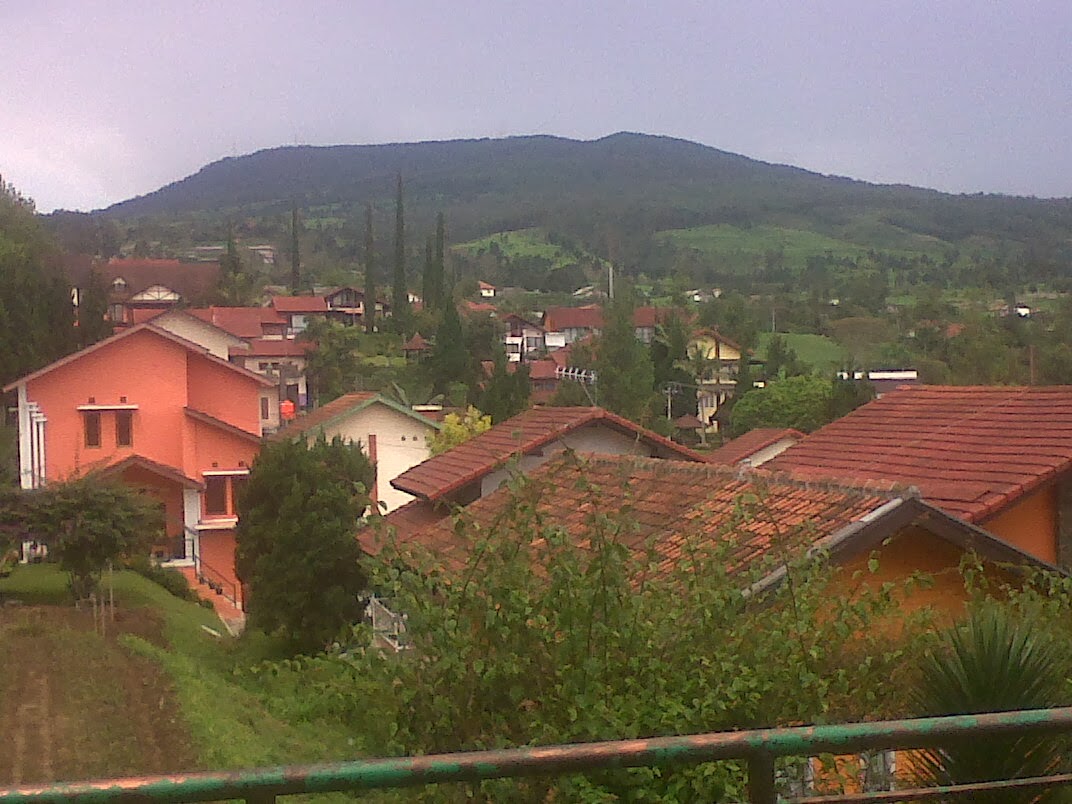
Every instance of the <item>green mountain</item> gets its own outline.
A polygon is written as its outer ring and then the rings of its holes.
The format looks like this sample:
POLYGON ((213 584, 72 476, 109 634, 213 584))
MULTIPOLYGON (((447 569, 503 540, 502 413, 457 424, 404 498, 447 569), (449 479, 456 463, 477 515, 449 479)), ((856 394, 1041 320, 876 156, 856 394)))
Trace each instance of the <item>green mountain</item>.
POLYGON ((896 258, 953 262, 964 255, 1007 260, 1013 255, 1041 268, 1041 276, 1057 275, 1072 258, 1072 201, 989 195, 954 195, 901 185, 879 185, 763 162, 680 139, 620 132, 591 142, 541 136, 399 144, 283 147, 214 162, 193 175, 146 195, 119 203, 101 213, 121 224, 182 222, 201 228, 229 220, 279 220, 297 203, 311 228, 352 239, 364 205, 370 202, 385 215, 392 209, 395 177, 401 172, 406 182, 407 222, 413 232, 430 230, 436 211, 446 212, 452 243, 475 241, 499 232, 538 228, 580 250, 635 265, 668 267, 683 254, 740 267, 773 262, 801 268, 812 254, 849 260, 877 251, 896 258))

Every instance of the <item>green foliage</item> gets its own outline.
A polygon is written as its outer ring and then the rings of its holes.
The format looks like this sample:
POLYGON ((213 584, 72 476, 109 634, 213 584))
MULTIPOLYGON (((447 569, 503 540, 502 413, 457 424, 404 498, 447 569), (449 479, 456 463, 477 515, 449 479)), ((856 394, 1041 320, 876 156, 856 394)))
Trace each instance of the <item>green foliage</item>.
POLYGON ((452 300, 443 305, 442 320, 436 335, 435 344, 425 365, 436 392, 447 394, 452 383, 461 382, 468 384, 472 378, 472 364, 467 347, 461 319, 456 306, 452 300))
POLYGON ((513 372, 509 370, 509 365, 504 351, 500 348, 495 355, 493 372, 477 396, 477 407, 488 415, 493 423, 500 423, 528 408, 530 394, 529 369, 526 364, 515 364, 513 372))
POLYGON ((805 432, 810 432, 830 421, 832 392, 832 381, 809 375, 799 375, 770 381, 764 388, 755 388, 743 394, 733 407, 732 420, 732 430, 735 436, 759 427, 790 427, 805 432))
MULTIPOLYGON (((845 583, 818 558, 810 560, 785 552, 732 574, 735 526, 748 519, 765 517, 762 493, 741 498, 739 518, 716 535, 686 535, 679 558, 668 561, 653 548, 633 551, 623 546, 633 533, 630 505, 610 507, 599 488, 578 480, 589 500, 584 543, 574 540, 552 519, 538 513, 538 502, 551 491, 540 482, 515 477, 509 504, 489 529, 478 528, 460 511, 453 528, 465 545, 465 565, 443 576, 439 557, 410 550, 400 555, 390 544, 372 565, 373 585, 408 615, 407 627, 412 649, 394 661, 372 653, 339 660, 355 664, 359 676, 377 680, 375 701, 389 695, 397 714, 385 737, 390 751, 409 754, 686 733, 880 715, 903 707, 906 658, 914 649, 914 619, 905 620, 905 642, 892 642, 877 621, 896 610, 894 587, 865 588, 853 598, 831 592, 845 583), (783 561, 790 566, 785 584, 772 587, 761 602, 743 591, 783 561)), ((495 800, 609 800, 662 801, 737 800, 744 796, 740 768, 723 764, 672 771, 616 771, 580 778, 486 784, 481 793, 495 800)), ((780 534, 779 544, 791 544, 807 530, 780 534)), ((383 723, 366 726, 384 732, 383 723)))
POLYGON ((429 450, 432 456, 441 454, 490 429, 492 425, 492 417, 483 413, 473 406, 469 406, 463 415, 455 413, 450 413, 445 416, 440 430, 428 439, 429 450))
MULTIPOLYGON (((920 679, 913 696, 915 709, 921 715, 944 715, 1021 710, 1067 706, 1072 702, 1068 679, 1072 669, 1068 647, 1048 634, 1036 611, 1034 617, 1024 618, 1024 612, 990 601, 977 603, 967 620, 950 628, 941 637, 940 643, 922 663, 920 679)), ((1068 738, 1048 735, 1008 737, 996 736, 920 752, 918 762, 912 763, 915 772, 926 785, 946 785, 1067 773, 1071 768, 1068 738)), ((1004 791, 974 794, 973 800, 981 802, 1030 802, 1055 800, 1059 791, 1045 793, 1004 791)))
POLYGON ((79 348, 84 348, 112 334, 112 323, 107 320, 108 308, 108 289, 98 271, 94 268, 90 272, 86 287, 81 291, 77 312, 77 336, 79 348))
POLYGON ((402 174, 398 174, 397 186, 396 211, 392 295, 392 315, 394 331, 403 335, 409 332, 410 310, 406 272, 404 206, 402 174))
POLYGON ((636 337, 633 319, 635 299, 632 289, 626 285, 604 310, 604 328, 597 342, 594 366, 597 372, 597 399, 601 406, 635 422, 643 422, 649 417, 654 393, 654 369, 649 348, 636 337))
POLYGON ((359 597, 367 583, 359 563, 360 551, 353 534, 368 505, 375 471, 359 447, 335 439, 329 443, 322 438, 312 444, 286 441, 265 446, 254 463, 248 483, 239 501, 240 519, 236 534, 236 572, 249 589, 247 602, 248 624, 251 628, 280 635, 296 652, 321 649, 339 635, 345 627, 361 618, 362 608, 359 597))
POLYGON ((789 346, 781 335, 774 334, 765 342, 766 352, 766 362, 764 368, 764 375, 769 378, 791 377, 809 373, 810 367, 799 359, 795 351, 789 346))
POLYGON ((56 249, 34 215, 32 202, 20 195, 14 188, 0 180, 0 335, 0 383, 6 383, 41 367, 73 350, 77 344, 69 282, 55 266, 56 249))
POLYGON ((49 545, 51 555, 70 576, 70 586, 77 599, 85 597, 97 588, 101 573, 109 564, 146 552, 163 528, 163 509, 156 500, 118 481, 88 475, 67 482, 53 483, 29 494, 26 525, 37 538, 49 545))
POLYGON ((316 349, 307 356, 306 375, 312 397, 322 405, 346 393, 356 389, 363 371, 361 344, 362 332, 356 327, 349 327, 330 320, 312 319, 302 338, 316 343, 316 349))
POLYGON ((157 584, 179 599, 195 602, 199 602, 200 598, 190 587, 186 577, 178 570, 172 567, 163 567, 157 564, 146 555, 140 554, 129 557, 125 564, 126 568, 157 584))
POLYGON ((247 265, 240 255, 234 235, 233 228, 229 228, 225 251, 220 260, 220 276, 217 293, 222 304, 233 306, 249 306, 258 304, 263 284, 261 275, 247 265))
POLYGON ((372 335, 376 330, 375 319, 376 321, 377 275, 373 222, 373 209, 370 202, 366 208, 366 220, 364 242, 365 269, 364 308, 364 323, 366 333, 372 335))
MULTIPOLYGON (((703 355, 689 355, 688 345, 692 333, 690 324, 678 314, 672 314, 664 323, 658 326, 651 348, 655 388, 661 392, 670 383, 680 383, 686 385, 697 385, 699 377, 704 376, 707 367, 689 358, 703 355)), ((685 388, 671 396, 671 418, 676 418, 684 414, 696 412, 696 391, 692 388, 685 388)))

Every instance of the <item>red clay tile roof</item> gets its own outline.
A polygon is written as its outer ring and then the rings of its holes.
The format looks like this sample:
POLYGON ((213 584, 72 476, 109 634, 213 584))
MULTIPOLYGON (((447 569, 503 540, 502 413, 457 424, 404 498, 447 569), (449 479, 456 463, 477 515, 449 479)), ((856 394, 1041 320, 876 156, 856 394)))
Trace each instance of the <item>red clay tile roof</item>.
POLYGON ((470 313, 495 313, 498 309, 495 305, 483 302, 476 302, 467 300, 463 302, 465 310, 470 313))
POLYGON ((119 277, 127 283, 122 295, 134 295, 154 285, 162 285, 178 293, 188 302, 196 302, 208 297, 215 288, 219 278, 219 266, 217 262, 183 262, 172 259, 122 259, 114 258, 106 263, 96 260, 87 263, 83 257, 64 262, 69 271, 69 278, 76 286, 84 287, 89 279, 90 271, 95 269, 106 286, 111 290, 112 282, 119 277))
POLYGON ((550 307, 545 311, 542 324, 547 331, 562 331, 566 329, 601 329, 603 325, 602 310, 598 305, 587 305, 580 307, 550 307))
POLYGON ((267 307, 227 307, 213 306, 206 308, 193 308, 185 310, 190 314, 238 337, 248 339, 261 337, 264 333, 264 324, 279 330, 285 328, 287 322, 277 311, 267 307))
POLYGON ((814 476, 828 475, 864 479, 887 479, 917 486, 926 500, 951 513, 972 522, 979 522, 1072 467, 1072 387, 965 387, 919 386, 893 391, 813 433, 766 465, 773 469, 785 469, 814 476))
POLYGON ((419 332, 417 332, 401 346, 404 352, 411 351, 425 351, 429 349, 430 345, 427 340, 423 338, 419 332))
MULTIPOLYGON (((777 548, 800 548, 837 532, 901 496, 891 484, 808 483, 797 478, 756 470, 745 472, 729 467, 622 455, 578 455, 567 452, 532 471, 522 493, 525 503, 535 505, 536 513, 584 546, 593 516, 605 511, 625 512, 631 525, 616 536, 629 548, 641 551, 654 538, 658 565, 665 570, 683 558, 682 548, 691 540, 731 540, 728 558, 731 569, 741 568, 777 548), (744 494, 760 501, 753 505, 744 494)), ((462 514, 465 528, 455 528, 453 521, 426 501, 415 501, 386 517, 386 524, 396 526, 396 537, 404 549, 413 544, 429 551, 447 569, 463 565, 475 542, 511 525, 511 492, 503 488, 467 506, 462 514)), ((380 540, 375 533, 361 532, 358 537, 367 551, 376 552, 380 540)))
POLYGON ((272 308, 281 313, 325 313, 329 310, 326 300, 323 296, 273 296, 271 300, 272 308))
POLYGON ((308 341, 287 338, 281 339, 273 339, 255 338, 250 340, 248 348, 241 346, 229 347, 229 355, 235 356, 260 357, 305 357, 316 348, 314 344, 308 341))
POLYGON ((529 409, 497 425, 447 452, 429 459, 408 470, 390 482, 395 488, 421 498, 437 500, 493 471, 514 455, 530 453, 580 428, 595 424, 601 424, 634 437, 656 450, 659 455, 689 461, 704 462, 702 456, 630 421, 598 407, 547 407, 529 409))
POLYGON ((559 364, 554 359, 541 359, 528 362, 530 380, 553 380, 558 378, 556 372, 559 364))
POLYGON ((734 465, 749 457, 755 453, 784 439, 790 438, 798 441, 804 438, 804 434, 792 428, 757 428, 746 433, 739 437, 728 442, 718 449, 708 454, 708 462, 724 465, 734 465))

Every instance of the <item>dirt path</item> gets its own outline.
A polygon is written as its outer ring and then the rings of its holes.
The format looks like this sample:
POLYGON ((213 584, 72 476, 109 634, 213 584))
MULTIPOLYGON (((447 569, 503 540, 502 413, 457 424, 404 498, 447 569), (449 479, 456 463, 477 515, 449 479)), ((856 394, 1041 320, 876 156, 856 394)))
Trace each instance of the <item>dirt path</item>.
POLYGON ((0 787, 106 776, 163 773, 193 768, 196 760, 168 679, 148 660, 131 654, 115 640, 118 633, 130 633, 159 642, 160 627, 147 609, 118 613, 116 626, 106 639, 95 634, 91 614, 60 607, 6 607, 0 608, 0 740, 0 787))

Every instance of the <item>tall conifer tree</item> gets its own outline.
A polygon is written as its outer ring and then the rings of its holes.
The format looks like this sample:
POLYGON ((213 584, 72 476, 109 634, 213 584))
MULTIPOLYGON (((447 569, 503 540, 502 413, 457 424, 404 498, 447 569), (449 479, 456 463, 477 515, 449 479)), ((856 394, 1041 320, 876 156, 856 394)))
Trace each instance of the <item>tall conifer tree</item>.
POLYGON ((292 293, 297 294, 300 290, 301 282, 300 261, 299 238, 299 227, 300 225, 298 208, 296 204, 292 207, 291 226, 291 289, 292 293))
POLYGON ((436 308, 441 309, 445 301, 445 227, 444 216, 441 211, 437 216, 437 223, 435 241, 435 261, 433 275, 435 280, 434 287, 434 294, 436 301, 436 308))
POLYGON ((402 174, 398 174, 397 184, 395 242, 392 300, 392 313, 396 331, 403 335, 408 331, 409 321, 409 309, 408 292, 405 269, 405 237, 402 174))
POLYGON ((366 333, 371 334, 375 331, 376 282, 376 272, 374 246, 373 219, 373 209, 370 202, 366 207, 365 248, 365 282, 364 319, 366 333))
POLYGON ((427 237, 425 245, 425 258, 424 269, 422 279, 422 293, 424 305, 424 309, 430 311, 435 309, 434 290, 435 281, 434 276, 433 241, 432 237, 427 237))

